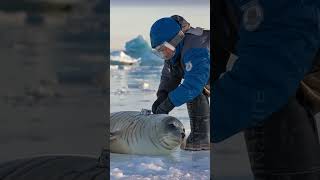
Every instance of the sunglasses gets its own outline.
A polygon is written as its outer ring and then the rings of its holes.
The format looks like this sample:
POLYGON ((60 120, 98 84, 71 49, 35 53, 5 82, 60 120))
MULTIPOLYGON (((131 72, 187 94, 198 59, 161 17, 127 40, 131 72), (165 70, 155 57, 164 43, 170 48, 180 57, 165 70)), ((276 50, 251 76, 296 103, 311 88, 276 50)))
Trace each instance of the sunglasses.
POLYGON ((161 58, 165 60, 169 60, 169 59, 173 58, 176 52, 176 48, 175 48, 183 39, 185 35, 184 34, 182 31, 179 31, 177 35, 170 41, 168 42, 166 41, 159 45, 155 48, 152 50, 154 54, 161 58))

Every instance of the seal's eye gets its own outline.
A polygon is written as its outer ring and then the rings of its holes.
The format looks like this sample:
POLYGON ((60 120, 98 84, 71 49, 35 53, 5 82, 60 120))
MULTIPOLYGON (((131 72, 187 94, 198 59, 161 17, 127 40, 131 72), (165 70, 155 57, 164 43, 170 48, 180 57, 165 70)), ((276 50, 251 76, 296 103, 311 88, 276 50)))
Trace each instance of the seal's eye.
POLYGON ((177 127, 173 124, 169 124, 168 127, 171 128, 175 128, 177 127))

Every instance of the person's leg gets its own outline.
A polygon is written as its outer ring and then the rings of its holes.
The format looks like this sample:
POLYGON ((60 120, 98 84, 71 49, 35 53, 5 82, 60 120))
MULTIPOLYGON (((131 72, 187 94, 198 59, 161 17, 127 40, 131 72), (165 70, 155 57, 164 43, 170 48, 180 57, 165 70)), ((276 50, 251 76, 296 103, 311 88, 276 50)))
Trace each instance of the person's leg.
POLYGON ((187 103, 187 107, 190 120, 190 124, 191 132, 186 141, 185 150, 206 150, 210 149, 209 136, 210 130, 209 132, 210 127, 209 122, 210 118, 209 116, 210 112, 209 103, 208 97, 203 94, 202 94, 197 97, 191 102, 187 103))
POLYGON ((292 99, 286 106, 279 111, 271 115, 270 118, 256 127, 245 130, 245 138, 252 170, 256 180, 320 180, 320 145, 313 117, 306 112, 305 108, 300 105, 296 99, 292 99))

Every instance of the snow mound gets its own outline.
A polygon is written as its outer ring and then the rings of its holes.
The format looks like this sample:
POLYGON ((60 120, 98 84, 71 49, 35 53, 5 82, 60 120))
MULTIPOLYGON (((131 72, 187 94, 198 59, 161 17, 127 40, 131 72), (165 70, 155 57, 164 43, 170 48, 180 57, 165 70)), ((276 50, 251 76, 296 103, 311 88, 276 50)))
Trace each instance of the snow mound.
POLYGON ((136 59, 129 56, 125 53, 122 51, 113 51, 115 52, 111 52, 110 57, 110 64, 113 65, 131 65, 136 64, 138 63, 140 59, 136 59))

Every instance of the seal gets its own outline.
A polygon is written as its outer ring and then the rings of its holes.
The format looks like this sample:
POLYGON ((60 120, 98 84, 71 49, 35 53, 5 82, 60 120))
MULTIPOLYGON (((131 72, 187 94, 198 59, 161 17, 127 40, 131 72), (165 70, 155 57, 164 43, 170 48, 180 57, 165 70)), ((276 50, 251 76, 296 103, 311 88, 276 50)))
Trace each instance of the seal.
POLYGON ((136 111, 122 111, 120 112, 111 113, 110 120, 110 152, 114 153, 127 154, 154 155, 169 154, 181 145, 185 136, 185 130, 182 123, 176 118, 165 114, 152 114, 144 113, 136 111))

